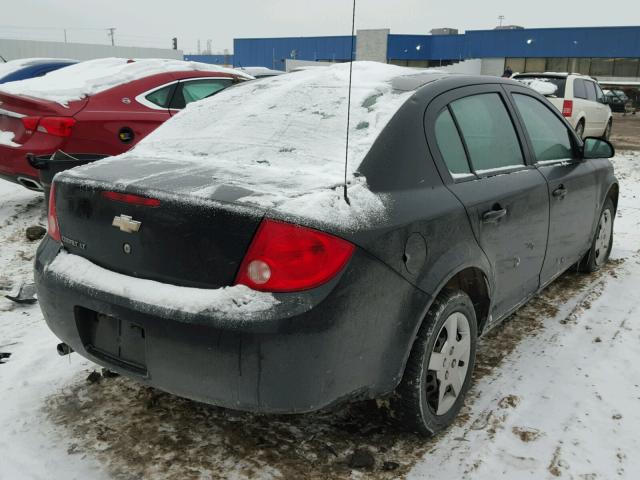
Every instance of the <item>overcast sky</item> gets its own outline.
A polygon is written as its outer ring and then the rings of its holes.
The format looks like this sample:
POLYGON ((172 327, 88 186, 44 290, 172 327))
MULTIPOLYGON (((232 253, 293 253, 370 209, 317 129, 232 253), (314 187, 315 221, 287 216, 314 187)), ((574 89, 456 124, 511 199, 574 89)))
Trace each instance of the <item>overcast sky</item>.
MULTIPOLYGON (((159 0, 0 0, 0 37, 37 38, 45 40, 64 39, 62 29, 66 27, 69 41, 107 43, 106 27, 116 27, 116 43, 143 46, 170 46, 172 36, 179 37, 179 47, 187 53, 195 52, 199 38, 204 49, 209 38, 212 42, 212 51, 233 50, 233 38, 291 36, 340 35, 350 33, 351 0, 302 1, 298 0, 182 0, 175 2, 159 0)), ((640 25, 640 8, 637 0, 619 0, 608 7, 598 2, 547 0, 524 2, 513 0, 470 0, 465 2, 422 0, 358 0, 356 28, 390 28, 393 33, 426 33, 435 27, 453 27, 461 30, 490 29, 497 25, 499 15, 505 15, 505 23, 533 27, 635 25, 640 25)))

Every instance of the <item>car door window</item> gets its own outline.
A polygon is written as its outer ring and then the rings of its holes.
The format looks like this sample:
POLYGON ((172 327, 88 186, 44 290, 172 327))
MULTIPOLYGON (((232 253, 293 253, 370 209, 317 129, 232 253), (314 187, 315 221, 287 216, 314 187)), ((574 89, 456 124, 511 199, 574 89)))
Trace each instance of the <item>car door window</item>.
POLYGON ((513 93, 513 97, 519 111, 532 144, 536 161, 542 162, 573 158, 572 145, 568 129, 543 103, 536 99, 527 95, 513 93))
POLYGON ((171 103, 170 108, 175 109, 182 109, 188 104, 211 96, 228 87, 233 83, 233 79, 201 79, 185 81, 180 83, 180 87, 171 103))
POLYGON ((573 80, 574 94, 574 98, 585 99, 587 99, 587 95, 586 88, 582 79, 577 78, 573 80))
POLYGON ((587 100, 595 102, 597 97, 596 94, 595 84, 593 82, 589 81, 584 81, 586 88, 587 96, 587 100))
POLYGON ((601 88, 598 84, 594 82, 593 84, 596 90, 596 100, 601 103, 603 103, 604 94, 601 88))
POLYGON ((447 107, 438 116, 435 123, 435 134, 438 148, 450 172, 454 177, 458 175, 471 174, 470 168, 462 141, 452 116, 447 107))
POLYGON ((520 144, 512 121, 500 95, 496 93, 474 95, 451 102, 450 107, 457 122, 468 151, 470 161, 474 171, 480 173, 492 170, 525 165, 520 144))
POLYGON ((154 91, 149 94, 145 96, 146 100, 160 107, 167 108, 168 104, 171 99, 171 93, 176 85, 170 85, 154 91))

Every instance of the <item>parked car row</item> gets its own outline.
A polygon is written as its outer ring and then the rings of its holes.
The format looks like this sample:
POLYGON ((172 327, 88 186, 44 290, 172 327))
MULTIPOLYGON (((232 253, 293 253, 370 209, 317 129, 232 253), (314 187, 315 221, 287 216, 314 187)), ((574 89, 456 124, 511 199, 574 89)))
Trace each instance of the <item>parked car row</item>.
POLYGON ((610 107, 613 112, 620 113, 625 113, 633 111, 632 101, 622 90, 616 89, 608 90, 610 89, 604 89, 603 91, 610 107))
POLYGON ((61 341, 59 353, 75 351, 98 364, 162 390, 215 405, 265 413, 298 413, 317 410, 344 400, 386 397, 402 426, 427 435, 443 430, 455 420, 470 386, 479 335, 490 330, 570 267, 591 272, 604 266, 611 250, 619 186, 608 158, 615 153, 607 138, 611 111, 597 100, 602 92, 591 79, 571 75, 537 76, 556 88, 546 97, 515 80, 434 73, 368 62, 353 63, 353 89, 349 89, 349 64, 277 76, 253 83, 234 72, 171 72, 133 79, 62 106, 54 102, 2 93, 4 130, 14 132, 20 147, 32 141, 73 151, 119 153, 123 143, 141 141, 128 153, 58 174, 51 187, 48 235, 39 248, 34 267, 40 305, 50 328, 61 341), (207 97, 221 85, 210 80, 239 84, 194 104, 156 129, 156 115, 173 116, 172 102, 207 97), (145 120, 125 133, 121 119, 132 108, 145 120), (345 123, 351 99, 351 126, 345 159, 345 123), (49 128, 66 143, 48 143, 49 128), (105 136, 95 148, 92 135, 105 136))

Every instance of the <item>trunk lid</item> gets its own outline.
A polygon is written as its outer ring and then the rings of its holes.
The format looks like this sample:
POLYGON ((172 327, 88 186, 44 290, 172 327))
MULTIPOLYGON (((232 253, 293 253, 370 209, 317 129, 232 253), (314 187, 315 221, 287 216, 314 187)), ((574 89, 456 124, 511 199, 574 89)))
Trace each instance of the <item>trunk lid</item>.
POLYGON ((239 267, 264 214, 264 208, 238 205, 233 200, 249 194, 246 189, 216 183, 215 178, 198 169, 186 169, 182 164, 164 161, 160 164, 151 160, 132 161, 126 172, 155 172, 132 183, 124 184, 118 177, 118 169, 109 167, 109 159, 82 168, 81 175, 72 170, 56 177, 56 209, 64 245, 69 252, 81 256, 106 269, 128 275, 176 285, 203 288, 217 288, 232 285, 239 267), (103 192, 118 192, 159 200, 158 206, 144 206, 106 198, 103 192), (139 225, 138 231, 122 231, 135 229, 139 225))
POLYGON ((0 91, 0 131, 13 133, 14 137, 12 141, 21 144, 25 142, 27 137, 31 135, 26 129, 21 118, 28 117, 39 117, 52 116, 69 117, 73 116, 83 109, 88 100, 87 98, 69 103, 68 108, 53 102, 32 97, 4 93, 0 91))

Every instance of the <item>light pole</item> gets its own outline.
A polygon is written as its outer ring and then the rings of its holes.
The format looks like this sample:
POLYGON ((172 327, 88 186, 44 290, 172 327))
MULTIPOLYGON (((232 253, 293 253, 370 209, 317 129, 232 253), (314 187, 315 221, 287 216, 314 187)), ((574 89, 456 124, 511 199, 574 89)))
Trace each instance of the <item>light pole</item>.
POLYGON ((112 46, 115 46, 115 32, 116 28, 114 27, 112 27, 107 29, 108 31, 108 35, 111 39, 111 42, 112 46))

